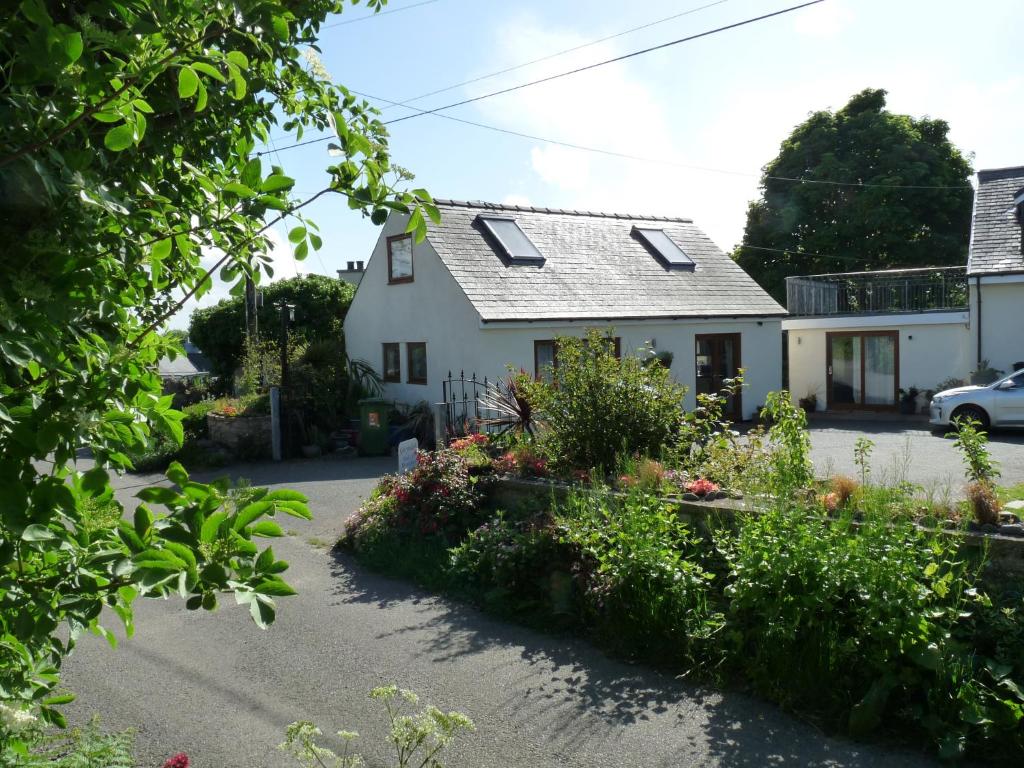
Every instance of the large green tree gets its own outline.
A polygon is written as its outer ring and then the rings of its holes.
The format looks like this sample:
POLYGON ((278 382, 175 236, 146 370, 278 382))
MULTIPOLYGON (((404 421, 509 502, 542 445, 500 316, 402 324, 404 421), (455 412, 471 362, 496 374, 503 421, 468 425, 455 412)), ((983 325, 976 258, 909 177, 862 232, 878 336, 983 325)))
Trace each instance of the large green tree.
POLYGON ((0 704, 37 708, 47 719, 61 720, 50 693, 59 682, 59 665, 82 630, 108 634, 101 625, 104 605, 119 614, 130 630, 133 598, 179 593, 191 608, 213 608, 218 591, 231 591, 261 626, 273 619, 273 597, 291 592, 279 575, 285 566, 252 538, 279 535, 280 527, 264 517, 279 512, 307 515, 297 493, 232 497, 225 487, 196 484, 177 466, 168 475, 179 489, 145 488, 131 522, 97 526, 94 507, 112 498, 108 471, 129 468, 129 455, 159 430, 181 440, 180 417, 161 394, 155 364, 173 343, 158 332, 189 296, 202 294, 217 277, 236 283, 248 274, 258 281, 269 265, 267 229, 287 219, 297 259, 321 245, 285 170, 264 164, 256 150, 272 131, 334 130, 334 153, 315 198, 332 195, 381 223, 391 209, 412 211, 411 227, 422 237, 424 214, 437 215, 425 191, 406 191, 408 175, 391 165, 385 128, 365 103, 331 81, 309 52, 326 15, 342 10, 343 0, 64 0, 17 0, 4 6, 0 36, 0 331, 0 704), (77 472, 74 459, 81 448, 90 448, 96 468, 77 472), (203 255, 215 257, 214 269, 201 268, 203 255))
MULTIPOLYGON (((308 342, 320 340, 343 340, 343 322, 355 290, 352 284, 317 273, 274 282, 263 288, 263 306, 257 311, 259 339, 276 342, 280 335, 280 311, 278 306, 282 300, 295 308, 295 320, 289 326, 289 335, 308 342)), ((244 351, 246 324, 244 296, 231 296, 213 306, 197 309, 190 319, 189 337, 209 359, 214 373, 223 376, 230 376, 241 361, 244 351)))
POLYGON ((763 168, 762 197, 749 205, 743 242, 734 255, 739 264, 778 300, 785 301, 785 277, 803 274, 965 264, 974 194, 968 182, 973 172, 969 161, 948 139, 948 124, 942 120, 895 114, 886 109, 886 91, 869 89, 857 94, 840 111, 816 111, 783 142, 778 156, 763 168))

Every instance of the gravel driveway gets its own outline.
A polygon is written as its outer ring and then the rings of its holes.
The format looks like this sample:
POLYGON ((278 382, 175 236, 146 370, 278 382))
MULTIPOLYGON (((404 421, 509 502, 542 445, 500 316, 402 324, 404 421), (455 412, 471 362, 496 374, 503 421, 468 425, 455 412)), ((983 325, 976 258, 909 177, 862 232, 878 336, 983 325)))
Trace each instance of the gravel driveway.
MULTIPOLYGON (((393 468, 391 460, 328 460, 242 467, 233 472, 261 484, 296 488, 310 497, 314 521, 285 520, 293 535, 274 543, 275 552, 293 564, 286 576, 300 596, 280 601, 277 623, 264 633, 253 627, 246 612, 227 600, 215 614, 186 612, 179 601, 139 601, 136 636, 113 650, 97 637, 85 636, 66 666, 65 684, 80 695, 68 712, 76 722, 98 712, 107 727, 137 729, 141 765, 158 767, 172 752, 187 751, 195 768, 259 768, 288 765, 276 748, 289 721, 314 719, 328 735, 342 728, 359 731, 361 747, 371 766, 384 765, 382 713, 365 695, 375 685, 392 682, 417 690, 426 701, 470 714, 479 729, 458 745, 449 764, 455 768, 525 768, 613 766, 918 766, 932 763, 918 754, 832 739, 770 705, 738 693, 721 693, 689 685, 644 668, 611 660, 583 641, 529 631, 365 571, 346 556, 328 550, 344 520, 371 490, 378 475, 393 468)), ((123 478, 121 486, 139 486, 145 479, 123 478)), ((136 488, 122 490, 126 501, 136 488)))
MULTIPOLYGON (((931 432, 927 424, 856 420, 813 419, 810 425, 812 457, 819 476, 831 472, 858 476, 859 470, 853 461, 855 441, 862 436, 874 442, 871 462, 872 474, 878 480, 907 480, 939 494, 946 490, 958 496, 965 482, 964 465, 951 437, 931 432)), ((1001 467, 1000 484, 1011 485, 1024 482, 1024 431, 998 430, 989 435, 989 450, 1001 467)))

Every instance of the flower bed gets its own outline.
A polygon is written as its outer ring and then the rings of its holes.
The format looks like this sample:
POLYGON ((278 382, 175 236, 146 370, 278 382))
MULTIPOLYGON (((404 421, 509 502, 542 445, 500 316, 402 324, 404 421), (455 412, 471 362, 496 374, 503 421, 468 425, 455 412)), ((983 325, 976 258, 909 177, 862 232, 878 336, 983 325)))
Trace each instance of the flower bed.
POLYGON ((1006 760, 1023 759, 1024 605, 1019 591, 994 589, 978 577, 983 556, 1005 546, 1021 552, 1017 540, 990 537, 989 546, 963 548, 981 538, 968 533, 923 529, 907 516, 891 515, 881 494, 854 494, 831 510, 819 497, 782 482, 776 495, 755 511, 750 500, 662 498, 634 483, 610 489, 590 476, 589 484, 528 476, 531 464, 503 453, 483 472, 477 455, 485 441, 479 439, 422 458, 414 473, 384 479, 373 498, 349 523, 342 543, 369 565, 471 601, 496 613, 543 628, 562 627, 586 635, 616 654, 752 690, 855 736, 881 729, 900 738, 915 735, 932 743, 942 756, 1006 760), (500 466, 519 476, 495 477, 500 466))

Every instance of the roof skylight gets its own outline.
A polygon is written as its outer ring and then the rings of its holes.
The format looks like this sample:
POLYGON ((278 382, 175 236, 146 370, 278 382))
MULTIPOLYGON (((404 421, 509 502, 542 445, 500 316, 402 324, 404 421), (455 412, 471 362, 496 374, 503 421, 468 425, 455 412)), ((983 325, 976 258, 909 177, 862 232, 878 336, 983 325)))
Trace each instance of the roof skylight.
POLYGON ((508 259, 515 262, 543 263, 544 257, 519 226, 513 218, 480 214, 477 219, 480 223, 501 248, 508 259))
POLYGON ((695 263, 662 229, 644 228, 634 226, 632 232, 641 239, 643 243, 669 267, 691 270, 695 268, 695 263))

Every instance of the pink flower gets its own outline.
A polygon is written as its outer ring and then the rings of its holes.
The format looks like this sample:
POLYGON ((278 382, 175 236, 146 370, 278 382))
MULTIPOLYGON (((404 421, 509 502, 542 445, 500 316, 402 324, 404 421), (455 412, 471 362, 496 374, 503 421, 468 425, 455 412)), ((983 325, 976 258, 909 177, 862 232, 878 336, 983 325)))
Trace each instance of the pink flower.
POLYGON ((163 764, 162 768, 189 768, 190 765, 188 756, 184 753, 179 753, 174 755, 163 764))
POLYGON ((699 496, 703 496, 719 490, 719 486, 707 479, 701 478, 686 484, 685 488, 688 492, 693 493, 699 496))
POLYGON ((828 512, 834 512, 839 507, 840 499, 838 494, 834 492, 829 492, 820 497, 821 502, 828 512))

